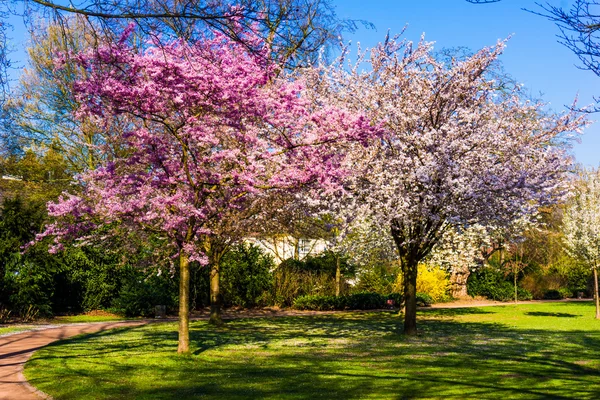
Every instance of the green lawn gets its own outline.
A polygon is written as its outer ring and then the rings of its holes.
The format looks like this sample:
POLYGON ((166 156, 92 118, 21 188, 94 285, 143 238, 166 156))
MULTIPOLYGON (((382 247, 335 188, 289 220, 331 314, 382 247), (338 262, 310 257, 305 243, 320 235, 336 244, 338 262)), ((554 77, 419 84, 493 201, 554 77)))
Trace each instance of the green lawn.
POLYGON ((191 327, 192 355, 179 358, 175 353, 177 342, 176 324, 153 324, 142 327, 122 329, 66 340, 38 351, 26 365, 25 374, 32 384, 58 399, 100 399, 119 398, 152 399, 193 399, 198 397, 220 399, 274 398, 305 399, 319 398, 344 399, 463 398, 600 399, 600 322, 593 319, 593 303, 553 303, 515 306, 441 310, 432 309, 419 313, 420 336, 407 338, 400 334, 402 325, 398 316, 388 312, 366 313, 343 313, 326 316, 236 320, 216 329, 203 322, 194 322, 191 327))
POLYGON ((77 323, 84 323, 101 322, 125 320, 126 318, 113 315, 93 315, 81 314, 83 315, 63 316, 59 316, 46 320, 41 320, 34 324, 21 324, 0 326, 0 335, 25 331, 40 327, 42 325, 55 325, 77 323))
POLYGON ((128 318, 112 315, 91 315, 81 314, 83 315, 61 316, 57 316, 47 322, 54 324, 79 323, 103 322, 124 320, 128 318))
POLYGON ((0 335, 4 335, 10 333, 22 331, 27 330, 31 328, 32 327, 28 325, 22 326, 24 325, 19 325, 17 326, 4 326, 0 327, 0 335))

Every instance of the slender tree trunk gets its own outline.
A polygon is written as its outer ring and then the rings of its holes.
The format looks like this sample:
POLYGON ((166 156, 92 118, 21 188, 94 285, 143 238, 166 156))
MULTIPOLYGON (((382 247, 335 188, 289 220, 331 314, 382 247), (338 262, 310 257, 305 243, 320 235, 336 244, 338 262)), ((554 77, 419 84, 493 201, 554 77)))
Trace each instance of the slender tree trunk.
POLYGON ((335 285, 336 283, 335 289, 335 293, 336 297, 340 296, 341 282, 341 274, 340 259, 339 255, 336 255, 336 266, 335 285))
POLYGON ((595 265, 593 269, 594 283, 594 292, 596 311, 596 319, 600 319, 600 302, 599 295, 598 282, 597 265, 595 265))
POLYGON ((180 354, 186 354, 190 352, 189 345, 189 294, 190 276, 189 261, 188 256, 181 251, 180 254, 180 272, 179 295, 179 323, 178 334, 179 338, 178 343, 178 348, 177 352, 180 354))
POLYGON ((299 252, 300 241, 298 238, 294 238, 294 254, 293 258, 296 260, 300 260, 300 250, 299 252))
POLYGON ((517 278, 518 268, 519 267, 515 266, 513 271, 514 279, 514 299, 515 303, 518 303, 518 295, 517 278))
POLYGON ((418 261, 414 259, 409 256, 402 260, 402 265, 404 285, 405 317, 404 315, 404 333, 407 335, 416 335, 417 331, 416 320, 416 291, 417 277, 418 261))
POLYGON ((218 326, 223 324, 222 315, 222 296, 220 292, 220 257, 212 254, 210 265, 210 301, 211 305, 209 323, 218 326))

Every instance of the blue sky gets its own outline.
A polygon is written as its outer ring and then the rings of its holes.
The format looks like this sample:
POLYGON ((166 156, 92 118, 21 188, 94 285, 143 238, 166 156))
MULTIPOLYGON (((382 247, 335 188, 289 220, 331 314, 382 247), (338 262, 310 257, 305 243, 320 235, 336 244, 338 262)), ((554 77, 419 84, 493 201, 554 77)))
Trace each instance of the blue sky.
MULTIPOLYGON (((436 49, 464 46, 474 50, 495 44, 499 40, 512 36, 501 59, 506 72, 522 83, 536 97, 540 97, 556 111, 563 111, 565 105, 570 105, 575 97, 579 95, 579 105, 592 104, 594 95, 600 97, 600 78, 589 71, 578 69, 579 61, 572 52, 557 42, 558 28, 550 21, 522 10, 524 8, 539 10, 534 0, 503 0, 497 3, 482 5, 474 5, 462 0, 333 0, 339 18, 363 19, 376 25, 376 30, 361 28, 353 34, 346 35, 345 40, 360 42, 363 47, 370 47, 384 39, 388 28, 392 34, 398 33, 408 24, 405 37, 417 41, 423 32, 427 41, 434 41, 436 49)), ((573 150, 578 162, 590 166, 599 166, 600 159, 600 123, 595 123, 586 129, 580 144, 575 144, 573 150)), ((27 34, 20 19, 12 18, 14 29, 10 34, 15 51, 12 56, 18 67, 23 65, 27 34)), ((550 4, 569 8, 570 1, 550 0, 550 4)), ((589 116, 600 121, 600 113, 589 116)), ((14 69, 12 76, 18 77, 18 69, 14 69)))
MULTIPOLYGON (((384 39, 388 28, 392 34, 400 32, 404 26, 409 25, 404 36, 416 42, 424 32, 426 40, 435 42, 436 49, 464 46, 474 50, 495 44, 498 40, 512 36, 501 59, 506 72, 522 83, 536 97, 540 96, 554 111, 563 111, 565 105, 570 105, 578 94, 580 106, 593 103, 593 95, 600 97, 600 78, 591 72, 578 69, 579 60, 571 51, 557 42, 558 29, 551 21, 527 12, 521 9, 540 10, 533 0, 508 0, 486 5, 475 5, 462 0, 334 0, 338 17, 346 19, 364 19, 376 25, 376 31, 360 28, 356 33, 347 35, 345 39, 361 43, 361 47, 370 47, 384 39)), ((586 129, 580 144, 575 144, 573 150, 577 161, 585 165, 597 167, 600 163, 600 123, 595 123, 586 129)), ((550 4, 568 8, 571 2, 550 0, 550 4)), ((600 121, 600 113, 589 116, 600 121)))

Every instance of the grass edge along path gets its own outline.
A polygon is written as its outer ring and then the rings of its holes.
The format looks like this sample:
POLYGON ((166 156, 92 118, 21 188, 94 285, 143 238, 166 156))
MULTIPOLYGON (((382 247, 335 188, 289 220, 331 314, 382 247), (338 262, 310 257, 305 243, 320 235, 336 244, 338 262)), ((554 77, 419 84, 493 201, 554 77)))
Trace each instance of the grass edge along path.
POLYGON ((173 398, 288 398, 293 399, 316 398, 557 398, 600 399, 600 321, 593 320, 593 304, 564 302, 497 307, 423 310, 420 314, 420 335, 413 338, 401 336, 401 321, 394 312, 359 313, 345 312, 335 314, 273 318, 236 319, 217 329, 201 321, 191 323, 192 355, 184 358, 176 355, 176 324, 152 324, 141 327, 114 330, 58 342, 36 353, 26 367, 26 375, 34 385, 60 399, 113 398, 119 397, 142 399, 173 398))

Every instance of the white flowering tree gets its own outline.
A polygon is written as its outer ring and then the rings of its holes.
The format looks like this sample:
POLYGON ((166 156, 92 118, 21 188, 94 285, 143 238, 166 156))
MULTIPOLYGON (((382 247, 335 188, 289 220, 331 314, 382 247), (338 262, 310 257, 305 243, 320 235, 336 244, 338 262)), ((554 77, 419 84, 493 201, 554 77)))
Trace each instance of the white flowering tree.
POLYGON ((600 171, 593 169, 580 171, 579 181, 575 189, 575 195, 565 211, 563 222, 564 241, 569 254, 585 263, 592 269, 594 278, 594 294, 596 306, 596 319, 600 319, 600 306, 598 290, 598 278, 597 273, 600 262, 600 171))
POLYGON ((418 263, 429 255, 446 230, 453 226, 467 226, 475 224, 503 226, 521 215, 534 212, 539 205, 552 203, 563 195, 562 180, 570 162, 564 148, 557 143, 564 133, 579 130, 585 121, 574 114, 559 116, 545 113, 543 104, 525 102, 518 86, 508 89, 500 87, 487 73, 504 48, 503 41, 491 48, 484 48, 469 58, 442 63, 432 53, 432 44, 422 41, 417 44, 390 38, 369 52, 360 53, 359 59, 348 68, 334 66, 308 77, 310 87, 315 88, 316 94, 333 103, 339 102, 349 109, 365 112, 372 124, 381 130, 381 135, 364 150, 357 147, 354 156, 353 176, 347 186, 357 199, 357 203, 367 208, 370 219, 391 233, 401 262, 404 279, 405 312, 404 329, 405 334, 416 334, 416 283, 418 263))

